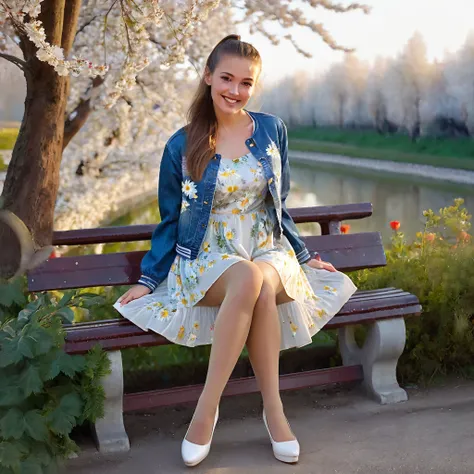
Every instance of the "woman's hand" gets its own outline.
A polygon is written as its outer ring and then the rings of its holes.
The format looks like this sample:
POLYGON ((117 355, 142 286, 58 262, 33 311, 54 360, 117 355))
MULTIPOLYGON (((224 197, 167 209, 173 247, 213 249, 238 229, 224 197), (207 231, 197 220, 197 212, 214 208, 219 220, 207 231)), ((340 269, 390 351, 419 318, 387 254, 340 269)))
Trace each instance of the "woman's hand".
POLYGON ((331 263, 322 261, 318 254, 318 256, 317 257, 308 261, 307 264, 308 265, 313 268, 319 269, 323 269, 331 272, 335 272, 337 271, 333 265, 331 263))
POLYGON ((144 285, 138 284, 129 289, 126 293, 119 298, 118 301, 122 306, 134 300, 138 299, 147 294, 151 293, 150 289, 144 285))

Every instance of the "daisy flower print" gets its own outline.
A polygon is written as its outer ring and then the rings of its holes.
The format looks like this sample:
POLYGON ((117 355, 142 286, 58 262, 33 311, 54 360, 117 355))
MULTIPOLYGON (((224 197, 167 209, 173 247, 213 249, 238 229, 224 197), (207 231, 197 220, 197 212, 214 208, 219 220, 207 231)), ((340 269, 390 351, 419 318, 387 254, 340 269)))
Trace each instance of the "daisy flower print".
POLYGON ((188 179, 182 184, 182 192, 189 198, 197 199, 197 195, 196 193, 197 189, 195 183, 188 179))

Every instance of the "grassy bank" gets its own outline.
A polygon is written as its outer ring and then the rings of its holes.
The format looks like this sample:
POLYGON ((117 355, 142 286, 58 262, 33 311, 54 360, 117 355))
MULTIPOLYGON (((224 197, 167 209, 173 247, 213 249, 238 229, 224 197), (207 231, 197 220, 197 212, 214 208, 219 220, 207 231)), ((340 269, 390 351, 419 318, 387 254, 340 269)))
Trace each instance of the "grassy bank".
POLYGON ((16 139, 18 135, 18 129, 14 128, 0 128, 0 150, 12 150, 14 146, 16 139))
POLYGON ((416 143, 412 143, 408 136, 383 136, 373 131, 357 131, 317 128, 298 128, 289 131, 290 150, 304 151, 343 155, 352 157, 385 160, 407 163, 411 163, 470 170, 474 172, 474 140, 466 138, 458 139, 437 139, 430 137, 422 137, 416 143))

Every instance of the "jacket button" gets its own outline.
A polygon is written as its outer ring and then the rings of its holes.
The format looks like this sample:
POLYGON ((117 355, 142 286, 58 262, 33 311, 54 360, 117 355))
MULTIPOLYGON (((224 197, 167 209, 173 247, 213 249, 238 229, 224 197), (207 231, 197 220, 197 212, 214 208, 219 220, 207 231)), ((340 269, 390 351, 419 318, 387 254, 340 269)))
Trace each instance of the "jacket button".
POLYGON ((202 202, 207 205, 209 203, 206 201, 202 202))
POLYGON ((252 147, 255 145, 252 143, 251 142, 249 146, 252 147))
POLYGON ((202 224, 202 228, 205 228, 207 226, 204 224, 202 224))
POLYGON ((273 178, 270 178, 268 181, 269 186, 273 181, 273 178))

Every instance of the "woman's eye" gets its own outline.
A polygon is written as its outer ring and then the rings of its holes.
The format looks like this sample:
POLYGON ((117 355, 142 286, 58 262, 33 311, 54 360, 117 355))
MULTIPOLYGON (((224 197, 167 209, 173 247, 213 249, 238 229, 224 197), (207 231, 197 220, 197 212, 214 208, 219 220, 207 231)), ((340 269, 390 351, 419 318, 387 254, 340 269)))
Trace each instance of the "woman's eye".
POLYGON ((221 78, 225 81, 229 81, 231 79, 228 77, 223 77, 221 78))
POLYGON ((246 82, 244 82, 244 85, 247 87, 251 87, 252 85, 252 83, 246 82))

